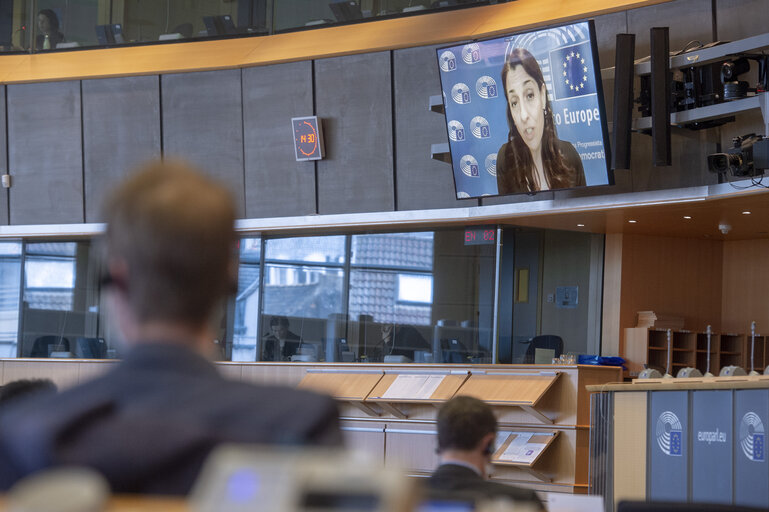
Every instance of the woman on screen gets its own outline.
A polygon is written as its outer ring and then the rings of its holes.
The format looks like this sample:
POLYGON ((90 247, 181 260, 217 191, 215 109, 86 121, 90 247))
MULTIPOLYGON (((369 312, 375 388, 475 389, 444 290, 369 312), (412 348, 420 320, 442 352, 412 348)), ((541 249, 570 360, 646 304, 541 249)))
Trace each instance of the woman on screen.
POLYGON ((497 181, 499 194, 507 194, 576 187, 585 185, 584 169, 579 155, 571 143, 557 138, 553 116, 542 72, 535 58, 524 48, 516 48, 508 56, 502 71, 502 85, 508 103, 507 114, 509 128, 508 141, 499 149, 497 157, 497 181))

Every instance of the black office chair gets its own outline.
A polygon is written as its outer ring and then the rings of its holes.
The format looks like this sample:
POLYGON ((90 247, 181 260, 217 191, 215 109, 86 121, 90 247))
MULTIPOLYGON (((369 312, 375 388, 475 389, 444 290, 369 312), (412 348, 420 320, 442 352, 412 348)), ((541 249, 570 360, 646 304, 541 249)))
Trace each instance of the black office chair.
POLYGON ((617 512, 755 512, 766 509, 732 505, 697 503, 648 502, 627 501, 621 501, 618 505, 617 512))
POLYGON ((535 352, 537 348, 554 350, 554 357, 557 358, 563 353, 563 340, 560 336, 554 335, 541 335, 535 337, 528 341, 529 345, 524 356, 524 364, 533 364, 535 361, 535 352))
POLYGON ((35 358, 46 358, 50 357, 50 350, 52 346, 61 345, 64 347, 64 351, 70 351, 70 344, 68 338, 55 335, 45 335, 36 338, 32 346, 32 348, 28 357, 35 358))

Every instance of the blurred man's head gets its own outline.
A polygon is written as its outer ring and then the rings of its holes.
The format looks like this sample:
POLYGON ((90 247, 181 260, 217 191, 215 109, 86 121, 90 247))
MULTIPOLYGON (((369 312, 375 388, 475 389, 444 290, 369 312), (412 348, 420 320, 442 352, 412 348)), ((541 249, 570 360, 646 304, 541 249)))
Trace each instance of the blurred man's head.
POLYGON ((493 444, 497 429, 497 421, 490 406, 479 400, 468 396, 459 396, 451 399, 444 404, 439 411, 437 419, 438 437, 438 451, 444 459, 464 460, 477 466, 482 470, 484 463, 487 462, 493 452, 493 444))
POLYGON ((224 187, 201 174, 187 164, 176 161, 154 161, 142 167, 117 189, 106 203, 105 214, 107 225, 106 238, 108 281, 113 285, 121 328, 129 341, 142 336, 146 326, 176 326, 188 331, 202 332, 206 329, 213 313, 233 287, 236 270, 236 239, 234 230, 235 212, 231 196, 224 187))
POLYGON ((270 320, 270 326, 273 336, 280 340, 284 340, 287 336, 289 331, 289 322, 287 318, 283 316, 273 316, 270 320))
POLYGON ((11 402, 43 392, 56 393, 57 387, 53 381, 49 379, 19 379, 8 383, 0 387, 0 405, 4 406, 11 402))

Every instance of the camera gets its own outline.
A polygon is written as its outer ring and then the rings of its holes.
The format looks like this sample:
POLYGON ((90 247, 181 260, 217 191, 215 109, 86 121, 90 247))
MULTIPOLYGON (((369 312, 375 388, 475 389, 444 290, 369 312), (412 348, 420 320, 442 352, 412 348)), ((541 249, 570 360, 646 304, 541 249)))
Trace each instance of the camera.
POLYGON ((738 80, 738 76, 749 71, 750 67, 749 61, 745 57, 741 57, 734 60, 725 61, 721 67, 721 80, 723 83, 725 100, 732 100, 747 97, 749 86, 748 82, 738 80))
POLYGON ((740 177, 761 174, 763 169, 769 168, 769 139, 765 139, 761 135, 750 134, 733 138, 733 146, 724 153, 716 153, 708 155, 707 159, 709 171, 719 174, 730 172, 734 176, 740 177))

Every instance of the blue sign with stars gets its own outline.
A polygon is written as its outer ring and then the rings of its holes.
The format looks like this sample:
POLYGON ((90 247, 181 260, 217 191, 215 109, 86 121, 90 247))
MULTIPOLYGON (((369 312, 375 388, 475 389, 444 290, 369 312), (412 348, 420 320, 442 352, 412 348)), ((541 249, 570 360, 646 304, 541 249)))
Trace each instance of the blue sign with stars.
POLYGON ((596 94, 595 77, 591 55, 591 50, 589 42, 577 45, 560 48, 550 52, 550 61, 557 70, 553 79, 554 92, 556 99, 562 99, 591 94, 596 94))
POLYGON ((682 456, 682 432, 674 430, 670 432, 670 456, 682 456))
POLYGON ((753 434, 753 460, 755 461, 764 462, 764 434, 762 433, 760 434, 753 434))

